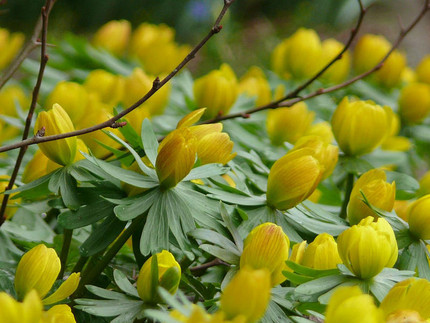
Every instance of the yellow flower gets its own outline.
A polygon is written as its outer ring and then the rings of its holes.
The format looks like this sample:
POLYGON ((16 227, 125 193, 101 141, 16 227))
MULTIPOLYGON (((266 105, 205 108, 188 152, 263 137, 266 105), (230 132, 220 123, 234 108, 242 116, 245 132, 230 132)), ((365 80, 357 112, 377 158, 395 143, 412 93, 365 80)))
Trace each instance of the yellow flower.
POLYGON ((336 290, 331 297, 326 312, 325 323, 360 323, 364 322, 369 323, 384 323, 383 315, 381 310, 377 308, 371 295, 363 294, 358 286, 349 286, 347 287, 341 287, 336 290))
POLYGON ((378 218, 375 223, 373 217, 367 217, 359 222, 359 224, 355 225, 341 233, 337 240, 339 254, 345 266, 358 277, 362 279, 368 279, 373 277, 380 273, 386 267, 392 267, 396 262, 398 255, 398 249, 393 230, 388 222, 382 218, 378 218))
POLYGON ((59 323, 57 322, 66 323, 74 323, 76 322, 70 307, 67 305, 64 304, 60 305, 56 305, 52 307, 47 311, 42 314, 43 316, 43 323, 59 323))
POLYGON ((319 161, 320 165, 324 167, 322 180, 331 175, 337 163, 339 151, 338 147, 330 144, 325 143, 321 137, 315 136, 304 136, 299 139, 291 151, 294 151, 303 148, 309 148, 314 151, 313 156, 319 161))
POLYGON ((14 117, 18 117, 17 110, 17 104, 23 111, 28 110, 30 102, 27 96, 20 86, 16 85, 12 85, 4 87, 0 91, 0 115, 5 115, 14 117))
POLYGON ((27 294, 22 303, 17 301, 5 292, 0 292, 0 323, 28 323, 41 322, 43 307, 42 303, 36 291, 33 290, 27 294))
POLYGON ((310 126, 304 135, 312 135, 319 136, 322 140, 328 144, 332 143, 334 140, 334 135, 332 131, 332 128, 329 122, 323 121, 310 126))
POLYGON ((296 79, 304 79, 314 76, 320 68, 322 63, 322 48, 320 39, 318 35, 315 31, 310 29, 300 28, 293 35, 286 39, 275 48, 272 54, 272 67, 274 71, 282 77, 289 78, 290 76, 296 79))
POLYGON ((430 319, 430 283, 427 279, 409 278, 394 285, 390 290, 381 303, 380 307, 383 311, 388 322, 428 322, 424 320, 430 319), (394 318, 399 315, 405 314, 414 316, 413 313, 421 320, 412 321, 395 321, 394 318))
MULTIPOLYGON (((15 213, 17 210, 17 206, 14 204, 18 204, 22 201, 21 200, 20 198, 16 199, 11 199, 18 193, 14 193, 9 196, 8 204, 5 211, 5 215, 6 219, 10 219, 15 213)), ((3 193, 6 189, 9 183, 10 177, 11 176, 5 175, 0 175, 0 200, 3 200, 3 193)), ((17 188, 14 184, 13 189, 17 188)))
POLYGON ((281 272, 287 268, 285 261, 288 260, 289 248, 290 242, 287 235, 283 231, 281 227, 272 223, 264 223, 254 228, 245 239, 243 252, 240 258, 240 267, 242 268, 248 266, 254 269, 260 269, 264 268, 268 269, 271 275, 272 286, 276 286, 286 280, 286 277, 281 272))
POLYGON ((410 204, 410 202, 409 201, 401 200, 395 200, 394 204, 394 208, 396 215, 405 221, 407 222, 408 220, 408 215, 407 211, 410 204))
POLYGON ((430 55, 427 55, 422 59, 416 68, 416 70, 417 78, 419 82, 423 82, 429 84, 430 84, 430 55))
POLYGON ((263 71, 257 66, 252 66, 249 70, 240 80, 239 85, 239 93, 243 93, 250 97, 256 97, 255 105, 261 106, 270 102, 271 100, 271 91, 270 86, 265 76, 263 71))
MULTIPOLYGON (((321 77, 333 83, 339 83, 345 80, 349 73, 351 63, 351 59, 349 51, 346 51, 342 56, 342 58, 333 64, 321 77)), ((323 41, 322 44, 322 65, 326 65, 335 57, 341 52, 344 47, 344 45, 336 40, 331 38, 323 41)))
POLYGON ((225 314, 227 319, 233 319, 238 316, 243 316, 246 318, 246 322, 255 322, 263 316, 269 303, 271 284, 270 275, 267 269, 254 270, 247 267, 240 269, 225 288, 221 296, 221 309, 225 314))
POLYGON ((47 174, 48 174, 47 169, 47 164, 49 160, 41 150, 37 150, 33 157, 27 164, 24 170, 22 177, 22 181, 25 183, 29 183, 47 174))
POLYGON ((180 266, 173 256, 169 251, 163 250, 162 252, 152 256, 145 262, 140 271, 137 281, 137 289, 139 295, 144 302, 157 304, 161 301, 158 295, 157 287, 159 286, 167 290, 170 294, 174 294, 177 291, 181 277, 181 270, 180 266), (153 286, 153 275, 156 275, 152 271, 152 265, 153 257, 157 257, 158 267, 158 273, 157 286, 153 286))
POLYGON ((430 171, 427 171, 421 178, 419 181, 420 189, 419 188, 419 193, 422 197, 422 195, 430 194, 430 171))
POLYGON ((369 216, 376 218, 377 216, 370 207, 365 204, 361 192, 365 195, 370 204, 376 207, 389 212, 393 209, 395 200, 396 186, 394 181, 390 184, 386 182, 386 173, 381 169, 372 169, 361 176, 354 185, 347 208, 347 214, 350 224, 357 224, 363 219, 369 216))
POLYGON ((57 84, 47 99, 46 106, 49 107, 53 106, 55 104, 59 104, 67 113, 74 124, 78 124, 82 118, 86 116, 88 109, 92 109, 92 106, 88 107, 88 94, 85 88, 81 85, 77 83, 73 82, 62 81, 57 84))
POLYGON ((400 151, 408 151, 411 147, 411 143, 407 137, 397 136, 400 130, 400 118, 395 112, 388 108, 386 111, 390 121, 389 124, 390 124, 389 128, 390 128, 388 136, 381 144, 381 149, 385 150, 400 151))
POLYGON ((111 106, 115 105, 123 98, 124 84, 124 80, 122 76, 112 74, 102 69, 97 69, 99 70, 94 70, 89 73, 84 83, 84 86, 89 93, 93 93, 97 94, 99 98, 102 102, 111 106))
POLYGON ((311 148, 302 148, 290 152, 275 162, 272 167, 269 174, 267 188, 267 204, 270 206, 280 210, 285 210, 293 207, 300 203, 311 195, 319 183, 322 177, 325 168, 319 163, 318 159, 313 156, 314 152, 311 148))
POLYGON ((417 81, 417 76, 414 70, 411 68, 407 66, 403 69, 401 76, 401 81, 404 83, 411 83, 417 81))
POLYGON ((194 86, 193 88, 195 101, 198 106, 207 108, 205 114, 207 118, 212 118, 220 114, 227 114, 237 98, 239 88, 237 80, 234 72, 228 64, 222 64, 219 70, 212 71, 208 74, 201 77, 194 82, 194 86))
MULTIPOLYGON (((391 47, 391 45, 383 36, 367 34, 360 38, 354 50, 353 57, 354 68, 357 73, 362 73, 369 70, 378 64, 383 57, 387 54, 391 47)), ((403 71, 406 66, 406 59, 405 55, 396 50, 395 50, 384 63, 381 69, 375 72, 372 77, 379 83, 389 88, 396 86, 399 82, 403 71)))
MULTIPOLYGON (((127 108, 140 99, 152 88, 154 77, 147 75, 141 68, 135 68, 132 73, 132 74, 125 78, 125 83, 122 101, 127 108)), ((149 99, 137 109, 147 109, 150 115, 158 115, 163 113, 169 97, 170 91, 170 82, 162 87, 149 99)), ((140 133, 140 126, 137 132, 140 133)), ((142 119, 140 123, 144 120, 142 119)))
POLYGON ((315 112, 308 111, 306 103, 300 102, 288 108, 279 108, 270 110, 267 115, 266 127, 269 137, 273 145, 280 145, 286 141, 293 144, 308 131, 315 116, 315 112))
POLYGON ((337 247, 337 244, 332 235, 326 233, 322 233, 317 236, 312 243, 311 243, 304 249, 302 257, 300 264, 311 268, 324 270, 336 268, 337 265, 342 263, 342 260, 340 258, 337 247))
MULTIPOLYGON (((61 268, 60 260, 57 255, 54 249, 48 248, 43 244, 39 244, 23 255, 17 267, 15 278, 15 289, 19 299, 23 299, 31 290, 35 289, 42 300, 50 290, 56 280, 61 268)), ((69 277, 53 294, 43 300, 43 304, 48 305, 59 302, 72 294, 78 286, 80 275, 79 273, 72 273, 69 277)))
POLYGON ((420 239, 426 240, 430 239, 430 215, 429 211, 430 205, 430 195, 425 195, 412 203, 408 209, 408 217, 409 229, 412 234, 416 237, 420 239))
POLYGON ((16 55, 22 46, 24 42, 25 38, 24 34, 20 33, 11 33, 6 29, 0 27, 0 70, 7 66, 12 60, 16 55))
POLYGON ((123 55, 127 47, 130 38, 131 30, 131 25, 129 21, 125 20, 112 20, 100 27, 95 34, 92 40, 92 42, 95 46, 103 48, 117 56, 123 55))
POLYGON ((339 104, 334 113, 331 120, 333 132, 341 150, 348 155, 357 156, 365 154, 372 151, 381 144, 386 137, 390 129, 389 118, 387 111, 389 108, 380 106, 371 101, 351 100, 350 102, 347 96, 339 104))
POLYGON ((423 83, 411 83, 402 88, 399 99, 399 112, 402 119, 406 122, 411 124, 415 124, 420 123, 427 117, 430 112, 430 85, 423 83))
MULTIPOLYGON (((69 132, 75 130, 72 122, 66 111, 58 104, 54 104, 51 110, 39 112, 34 128, 35 134, 44 127, 45 130, 45 136, 47 136, 69 132)), ((75 136, 63 139, 38 144, 39 147, 48 158, 60 165, 67 165, 73 163, 76 154, 77 146, 77 140, 75 136)))

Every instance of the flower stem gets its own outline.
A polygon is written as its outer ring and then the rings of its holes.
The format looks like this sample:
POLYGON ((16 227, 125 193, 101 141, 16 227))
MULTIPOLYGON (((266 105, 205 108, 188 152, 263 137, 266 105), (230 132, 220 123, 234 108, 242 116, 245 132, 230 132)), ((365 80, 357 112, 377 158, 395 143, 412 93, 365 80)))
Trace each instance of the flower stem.
POLYGON ((81 256, 76 263, 73 269, 72 268, 72 273, 77 272, 81 272, 82 269, 86 263, 88 259, 88 257, 81 256))
POLYGON ((61 268, 60 272, 58 276, 58 279, 62 279, 64 275, 65 269, 66 271, 67 260, 70 248, 73 232, 73 230, 69 229, 64 229, 63 234, 63 243, 60 255, 61 268))
POLYGON ((347 206, 349 202, 351 193, 353 188, 354 180, 354 174, 352 173, 348 173, 346 179, 346 188, 345 195, 341 209, 340 215, 339 216, 344 219, 346 219, 347 211, 347 206))

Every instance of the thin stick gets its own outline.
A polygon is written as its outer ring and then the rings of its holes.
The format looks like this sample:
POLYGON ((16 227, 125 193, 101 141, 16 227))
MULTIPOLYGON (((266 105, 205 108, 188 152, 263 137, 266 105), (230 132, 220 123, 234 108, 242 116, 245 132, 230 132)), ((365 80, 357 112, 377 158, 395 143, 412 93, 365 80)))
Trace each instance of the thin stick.
MULTIPOLYGON (((48 19, 54 2, 50 0, 47 0, 41 11, 42 24, 41 47, 41 59, 39 71, 36 83, 33 91, 31 104, 28 112, 24 130, 23 133, 22 140, 25 141, 28 137, 34 112, 43 78, 45 68, 48 60, 48 56, 46 53, 47 33, 48 27, 48 19)), ((8 185, 5 190, 12 189, 18 174, 23 158, 28 146, 22 146, 20 150, 8 185)), ((5 213, 10 194, 4 194, 0 210, 0 226, 3 224, 6 218, 5 213)))

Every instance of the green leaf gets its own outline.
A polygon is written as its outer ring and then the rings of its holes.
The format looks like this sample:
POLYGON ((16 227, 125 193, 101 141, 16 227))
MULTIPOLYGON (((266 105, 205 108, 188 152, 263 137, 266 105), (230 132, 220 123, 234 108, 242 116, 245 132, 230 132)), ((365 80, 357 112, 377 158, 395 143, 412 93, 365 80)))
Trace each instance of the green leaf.
POLYGON ((151 123, 146 117, 142 124, 141 135, 142 144, 146 155, 152 164, 154 167, 155 165, 158 152, 158 148, 159 144, 152 127, 151 123))
POLYGON ((142 214, 148 210, 152 205, 156 199, 160 198, 161 192, 157 189, 153 189, 155 190, 148 191, 138 195, 138 198, 135 198, 131 204, 123 204, 117 205, 114 209, 115 214, 120 220, 125 221, 131 220, 142 214))
POLYGON ((51 192, 55 194, 58 194, 60 189, 61 182, 63 181, 63 174, 67 172, 66 168, 65 167, 61 167, 58 172, 54 172, 51 178, 50 179, 48 187, 51 192))
POLYGON ((140 298, 136 289, 130 282, 124 273, 119 270, 115 269, 113 273, 115 282, 120 289, 127 294, 135 297, 140 298))
POLYGON ((159 284, 159 279, 158 260, 158 256, 159 255, 155 254, 150 258, 151 260, 151 264, 150 271, 151 269, 150 276, 151 281, 150 284, 150 290, 151 300, 155 300, 156 297, 159 284))
POLYGON ((265 205, 266 201, 265 197, 255 196, 247 196, 225 192, 221 190, 212 187, 204 186, 200 186, 199 188, 208 193, 207 197, 215 199, 220 200, 227 203, 250 206, 254 206, 265 205))
POLYGON ((236 254, 228 250, 216 246, 205 244, 203 244, 199 247, 203 250, 222 260, 223 260, 228 263, 238 265, 240 260, 240 257, 236 254))
POLYGON ((314 279, 315 278, 303 275, 302 275, 291 272, 286 271, 282 271, 283 275, 292 283, 296 285, 299 285, 310 281, 314 279))
POLYGON ((339 275, 333 275, 331 276, 327 276, 319 278, 303 284, 297 287, 295 291, 300 294, 310 295, 319 294, 327 291, 344 282, 346 277, 339 275))
POLYGON ((46 197, 50 192, 48 184, 50 181, 52 176, 60 172, 60 168, 51 173, 46 175, 27 184, 20 186, 15 189, 4 192, 8 194, 19 192, 14 198, 22 197, 31 199, 33 198, 37 198, 41 196, 46 197))
POLYGON ((116 300, 123 300, 128 299, 127 296, 121 293, 116 292, 104 289, 96 286, 90 285, 86 285, 87 290, 88 290, 95 295, 105 299, 116 300))
POLYGON ((337 268, 335 269, 323 270, 315 269, 301 265, 287 259, 286 263, 294 272, 311 277, 317 278, 321 277, 334 275, 339 274, 340 274, 339 270, 337 268))
POLYGON ((230 168, 226 167, 223 167, 222 164, 208 164, 192 169, 190 172, 183 180, 183 181, 187 181, 206 178, 224 174, 228 172, 230 168))
POLYGON ((123 300, 105 300, 83 299, 78 299, 74 301, 78 304, 75 308, 79 309, 86 312, 97 316, 106 317, 112 317, 126 313, 139 313, 143 308, 143 301, 131 300, 127 298, 123 300))
POLYGON ((406 174, 392 171, 386 171, 387 177, 387 182, 392 183, 390 182, 395 181, 396 185, 396 200, 406 200, 415 197, 416 192, 419 188, 419 184, 417 180, 410 176, 406 174))
POLYGON ((343 168, 341 169, 347 173, 351 173, 356 175, 360 175, 374 168, 370 163, 363 159, 358 157, 342 156, 340 156, 338 164, 338 167, 343 168))
MULTIPOLYGON (((227 228, 231 234, 234 240, 236 247, 241 255, 243 248, 243 240, 239 233, 238 229, 234 225, 229 214, 228 213, 226 208, 224 204, 220 201, 220 213, 224 222, 225 223, 227 228)), ((238 208, 235 210, 239 210, 238 208)))
POLYGON ((190 233, 190 235, 197 239, 198 239, 218 245, 218 246, 235 254, 240 257, 241 253, 237 248, 237 246, 232 242, 228 239, 220 234, 211 230, 205 229, 196 229, 190 233))
POLYGON ((143 255, 147 255, 151 252, 152 253, 158 252, 162 250, 169 250, 169 230, 167 217, 163 210, 165 210, 164 203, 164 199, 162 194, 161 198, 155 201, 148 213, 147 219, 143 230, 140 242, 140 250, 143 255))
POLYGON ((75 179, 69 174, 69 170, 65 168, 65 171, 61 173, 62 175, 59 185, 60 189, 61 196, 64 203, 69 209, 76 210, 80 207, 81 203, 78 197, 77 184, 75 179))

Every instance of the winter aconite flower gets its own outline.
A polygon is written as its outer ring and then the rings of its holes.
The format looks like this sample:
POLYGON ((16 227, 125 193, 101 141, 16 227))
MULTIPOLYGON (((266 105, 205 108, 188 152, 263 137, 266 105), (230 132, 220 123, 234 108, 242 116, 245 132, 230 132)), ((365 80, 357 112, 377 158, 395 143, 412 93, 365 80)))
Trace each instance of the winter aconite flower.
POLYGON ((127 47, 130 38, 131 30, 131 25, 129 21, 125 20, 112 20, 105 24, 97 30, 93 37, 92 42, 94 46, 103 48, 117 56, 123 55, 127 47))
POLYGON ((61 267, 60 261, 54 249, 48 248, 44 245, 40 244, 28 251, 21 259, 16 270, 15 281, 15 289, 19 299, 23 299, 31 290, 35 290, 43 300, 43 304, 47 305, 59 302, 72 294, 78 286, 80 273, 72 273, 69 277, 56 291, 46 298, 44 298, 51 289, 59 274, 61 267))
MULTIPOLYGON (((75 130, 73 123, 65 110, 58 104, 54 104, 51 110, 39 112, 34 128, 35 134, 43 128, 46 136, 70 132, 75 130)), ((71 137, 38 144, 43 153, 50 159, 56 163, 64 166, 73 163, 77 149, 77 141, 76 137, 71 137)))
POLYGON ((386 267, 392 267, 396 262, 398 255, 398 248, 393 229, 385 219, 379 218, 374 222, 374 217, 367 217, 359 222, 359 224, 351 227, 340 234, 337 241, 339 254, 345 266, 358 277, 362 279, 368 279, 373 277, 380 273, 386 267))
POLYGON ((259 269, 264 268, 268 269, 271 275, 272 286, 276 286, 286 280, 286 277, 281 272, 287 268, 285 261, 288 260, 289 248, 290 242, 288 236, 283 231, 281 227, 273 223, 264 223, 254 228, 245 239, 243 252, 240 258, 240 267, 242 268, 248 266, 254 269, 259 269))
POLYGON ((123 98, 124 88, 124 78, 121 76, 112 74, 107 71, 101 69, 91 70, 84 82, 84 86, 89 93, 93 93, 97 95, 100 101, 111 106, 117 104, 123 98))
POLYGON ((430 239, 430 215, 429 211, 430 207, 430 195, 425 195, 411 204, 408 209, 407 214, 410 232, 417 238, 425 240, 430 239))
POLYGON ((23 44, 25 39, 24 34, 20 33, 11 33, 6 29, 0 27, 0 71, 9 64, 18 52, 23 44))
POLYGON ((162 252, 152 256, 145 262, 140 271, 137 283, 138 294, 144 302, 156 304, 161 301, 157 289, 159 287, 166 289, 169 293, 173 294, 177 291, 181 277, 181 268, 173 256, 169 251, 163 250, 162 252), (154 258, 157 258, 157 263, 156 272, 153 272, 152 263, 154 258), (154 286, 153 282, 156 282, 156 286, 154 286))
POLYGON ((418 81, 430 84, 430 55, 426 55, 420 62, 417 67, 416 70, 417 77, 418 81))
MULTIPOLYGON (((349 51, 346 51, 339 60, 334 63, 322 76, 322 78, 330 82, 335 83, 339 83, 345 80, 349 73, 351 64, 351 59, 349 51)), ((322 60, 324 65, 329 63, 333 59, 343 50, 344 44, 341 43, 334 39, 330 38, 323 41, 322 44, 322 60)))
POLYGON ((399 112, 401 117, 403 121, 409 124, 416 124, 420 123, 429 115, 430 111, 430 84, 413 82, 409 84, 402 88, 399 98, 399 112))
POLYGON ((240 80, 239 87, 239 93, 243 93, 248 96, 256 98, 255 105, 257 106, 261 106, 270 102, 272 97, 269 83, 265 76, 263 71, 257 66, 252 66, 249 70, 240 80))

